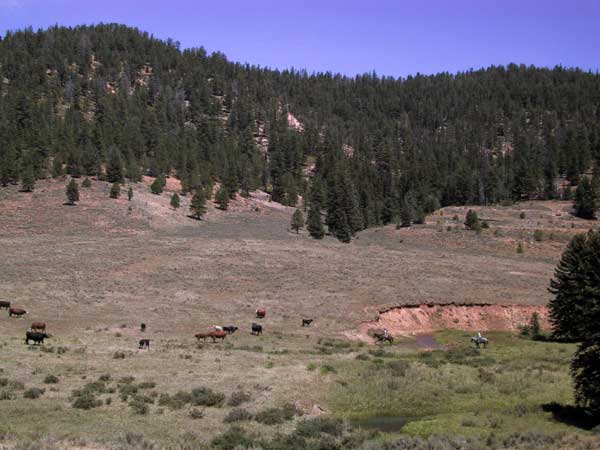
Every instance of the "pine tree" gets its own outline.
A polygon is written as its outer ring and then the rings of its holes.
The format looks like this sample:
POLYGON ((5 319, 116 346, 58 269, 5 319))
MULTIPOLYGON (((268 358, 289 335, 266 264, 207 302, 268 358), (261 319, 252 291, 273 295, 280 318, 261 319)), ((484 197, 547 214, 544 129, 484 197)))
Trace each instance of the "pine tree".
POLYGON ((220 209, 225 210, 227 211, 230 198, 230 194, 224 184, 219 189, 215 196, 215 200, 217 204, 218 204, 220 209))
POLYGON ((197 189, 191 201, 190 205, 190 209, 193 218, 200 220, 207 211, 206 205, 207 199, 207 195, 203 189, 197 189))
POLYGON ((35 181, 33 168, 31 164, 26 164, 26 165, 21 176, 21 184, 22 182, 21 188, 23 192, 33 192, 35 185, 35 181))
POLYGON ((575 209, 575 214, 579 217, 587 219, 594 219, 598 201, 597 193, 596 193, 592 184, 587 178, 582 178, 577 188, 575 195, 574 207, 575 209))
POLYGON ((163 191, 163 184, 164 186, 163 180, 161 176, 157 176, 153 182, 150 187, 151 192, 156 195, 160 195, 163 191))
POLYGON ((409 203, 405 201, 402 206, 401 210, 400 211, 400 227, 410 227, 412 223, 413 213, 412 209, 409 203))
POLYGON ((307 230, 312 237, 316 239, 321 239, 324 237, 325 233, 324 227, 322 222, 321 213, 323 199, 322 196, 322 190, 320 182, 318 179, 314 179, 311 185, 309 193, 309 204, 307 224, 307 230))
POLYGON ((128 197, 128 201, 132 201, 134 194, 133 190, 131 186, 129 186, 127 195, 128 197))
POLYGON ((172 194, 170 201, 170 206, 174 208, 174 209, 178 209, 180 206, 180 198, 179 196, 176 192, 172 194))
POLYGON ((91 180, 87 177, 82 181, 82 185, 80 185, 84 188, 88 188, 92 186, 92 184, 91 180))
POLYGON ((106 180, 111 183, 115 183, 116 182, 120 183, 124 180, 123 171, 123 165, 120 153, 118 149, 114 146, 109 149, 109 157, 106 169, 106 180))
POLYGON ((291 222, 291 228, 296 231, 298 235, 300 228, 301 230, 304 226, 304 217, 301 210, 297 209, 296 209, 292 217, 291 222))
POLYGON ((576 353, 571 363, 571 373, 573 380, 576 401, 579 406, 589 409, 593 414, 600 415, 600 335, 596 334, 587 338, 584 342, 579 345, 576 353))
POLYGON ((120 183, 116 182, 114 182, 111 187, 109 195, 111 198, 116 199, 120 196, 120 183))
POLYGON ((468 229, 476 231, 479 231, 481 228, 480 220, 478 216, 476 211, 470 210, 468 210, 465 220, 465 225, 468 229))
POLYGON ((567 340, 583 340, 597 333, 600 320, 600 231, 589 231, 588 233, 575 235, 566 248, 556 269, 554 277, 550 285, 550 291, 555 297, 549 301, 549 314, 553 329, 553 334, 555 338, 567 340))
POLYGON ((67 183, 66 190, 66 194, 69 206, 70 205, 75 205, 75 202, 79 201, 79 190, 77 182, 73 179, 72 178, 68 184, 67 183))
POLYGON ((530 318, 530 322, 528 327, 530 334, 531 337, 535 340, 540 339, 542 335, 541 334, 541 328, 539 318, 539 314, 535 311, 530 318))

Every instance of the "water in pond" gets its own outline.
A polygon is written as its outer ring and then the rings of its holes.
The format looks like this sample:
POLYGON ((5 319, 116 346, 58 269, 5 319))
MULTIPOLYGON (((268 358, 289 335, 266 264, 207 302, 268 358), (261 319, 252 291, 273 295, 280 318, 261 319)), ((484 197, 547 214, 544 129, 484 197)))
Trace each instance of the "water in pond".
POLYGON ((356 428, 360 428, 370 430, 378 430, 378 431, 391 433, 400 432, 403 427, 407 422, 406 418, 398 416, 374 416, 368 418, 350 421, 351 425, 356 428))
POLYGON ((421 348, 432 349, 436 349, 440 348, 440 345, 433 335, 429 335, 424 334, 422 335, 417 335, 416 338, 416 342, 417 346, 421 348))

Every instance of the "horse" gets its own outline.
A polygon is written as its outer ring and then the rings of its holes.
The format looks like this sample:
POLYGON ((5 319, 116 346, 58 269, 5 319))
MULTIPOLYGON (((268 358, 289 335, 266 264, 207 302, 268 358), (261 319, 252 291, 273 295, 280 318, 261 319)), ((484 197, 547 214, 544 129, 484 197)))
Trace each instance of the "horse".
POLYGON ((373 335, 375 339, 376 339, 378 343, 382 343, 387 341, 390 345, 393 344, 393 336, 388 333, 387 334, 387 330, 382 332, 375 332, 373 335))
POLYGON ((484 348, 488 345, 489 341, 488 339, 482 336, 474 336, 470 338, 470 339, 471 342, 475 343, 476 347, 479 348, 481 344, 484 348))

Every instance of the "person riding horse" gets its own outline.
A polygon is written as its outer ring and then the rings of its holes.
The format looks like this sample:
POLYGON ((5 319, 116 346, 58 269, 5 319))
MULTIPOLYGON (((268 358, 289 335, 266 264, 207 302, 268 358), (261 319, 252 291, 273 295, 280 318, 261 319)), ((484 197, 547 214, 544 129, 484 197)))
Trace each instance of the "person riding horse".
POLYGON ((483 345, 484 347, 485 348, 489 342, 489 341, 486 337, 482 336, 481 332, 477 332, 477 336, 471 337, 471 342, 474 342, 476 345, 478 349, 480 345, 483 345))

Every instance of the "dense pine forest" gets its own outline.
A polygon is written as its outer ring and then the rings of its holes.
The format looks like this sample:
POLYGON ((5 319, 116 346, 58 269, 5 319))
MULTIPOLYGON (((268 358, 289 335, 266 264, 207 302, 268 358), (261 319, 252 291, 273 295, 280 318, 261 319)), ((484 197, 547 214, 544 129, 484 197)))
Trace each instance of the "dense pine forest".
POLYGON ((290 70, 282 71, 229 62, 222 53, 209 54, 202 48, 181 50, 177 42, 159 40, 146 33, 119 24, 74 27, 54 27, 46 30, 9 32, 0 40, 0 184, 19 183, 30 189, 42 177, 97 176, 108 181, 139 181, 142 175, 176 177, 181 180, 183 193, 204 189, 219 181, 231 195, 261 188, 270 192, 274 201, 295 207, 301 195, 308 210, 308 229, 314 237, 322 237, 325 229, 346 243, 360 229, 397 221, 420 221, 426 213, 446 204, 486 204, 530 198, 548 199, 571 193, 563 184, 577 185, 581 174, 593 169, 600 154, 600 75, 575 69, 550 69, 511 65, 450 74, 396 78, 367 74, 354 77, 290 70))

